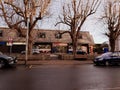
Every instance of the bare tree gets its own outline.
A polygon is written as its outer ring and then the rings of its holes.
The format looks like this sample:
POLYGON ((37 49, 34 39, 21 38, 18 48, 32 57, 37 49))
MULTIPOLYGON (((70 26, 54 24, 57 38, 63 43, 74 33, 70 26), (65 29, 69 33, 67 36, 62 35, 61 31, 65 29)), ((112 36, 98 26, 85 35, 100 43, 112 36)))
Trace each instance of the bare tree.
POLYGON ((115 50, 115 44, 116 40, 120 34, 120 2, 116 0, 112 1, 108 0, 110 1, 107 1, 106 6, 104 8, 104 12, 102 16, 101 15, 101 19, 104 23, 104 25, 106 25, 107 32, 103 33, 109 38, 109 42, 111 49, 111 51, 114 52, 115 50))
POLYGON ((49 14, 47 11, 47 7, 48 8, 51 1, 52 0, 0 0, 0 17, 3 18, 8 27, 12 29, 16 29, 19 33, 20 35, 25 37, 25 34, 21 31, 26 28, 26 29, 28 28, 27 25, 28 15, 30 19, 29 20, 29 31, 28 36, 29 34, 28 47, 28 53, 30 54, 32 51, 32 47, 34 40, 33 42, 33 37, 32 32, 33 34, 33 29, 38 21, 38 20, 42 20, 45 16, 49 14))
POLYGON ((89 16, 95 13, 100 4, 100 0, 71 0, 71 2, 67 4, 63 5, 62 11, 63 10, 61 17, 60 15, 59 18, 60 21, 59 22, 58 21, 56 25, 61 23, 66 25, 69 26, 69 30, 63 33, 69 33, 71 37, 73 46, 73 54, 75 58, 77 43, 77 41, 81 28, 89 16))

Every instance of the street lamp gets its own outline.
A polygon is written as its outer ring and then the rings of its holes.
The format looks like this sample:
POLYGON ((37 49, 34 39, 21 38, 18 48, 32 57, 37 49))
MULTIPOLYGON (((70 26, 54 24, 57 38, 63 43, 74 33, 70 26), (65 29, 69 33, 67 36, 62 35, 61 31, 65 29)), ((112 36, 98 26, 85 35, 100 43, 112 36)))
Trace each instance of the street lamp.
POLYGON ((28 48, 29 40, 28 42, 29 38, 29 31, 30 25, 29 27, 30 20, 30 16, 36 13, 35 12, 35 11, 33 7, 31 6, 34 5, 34 2, 31 0, 26 1, 28 2, 27 5, 27 26, 26 39, 26 52, 25 65, 27 65, 28 57, 28 48))
POLYGON ((29 33, 29 24, 30 20, 28 15, 27 20, 27 26, 26 39, 26 54, 25 52, 26 56, 25 61, 25 65, 27 65, 28 55, 28 45, 29 33))
POLYGON ((29 35, 29 28, 30 18, 30 14, 32 13, 29 12, 31 8, 30 5, 30 0, 28 0, 27 7, 27 25, 26 38, 26 51, 25 55, 26 53, 25 61, 25 65, 27 65, 28 57, 28 45, 29 41, 28 43, 29 35))

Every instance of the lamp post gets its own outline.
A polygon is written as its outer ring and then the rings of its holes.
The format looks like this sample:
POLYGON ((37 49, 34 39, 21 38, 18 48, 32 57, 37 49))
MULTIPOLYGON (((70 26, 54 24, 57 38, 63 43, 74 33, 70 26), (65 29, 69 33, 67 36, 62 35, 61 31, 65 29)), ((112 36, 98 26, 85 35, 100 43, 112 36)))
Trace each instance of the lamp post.
POLYGON ((25 61, 25 65, 27 65, 28 57, 28 45, 29 33, 29 23, 30 21, 28 16, 27 21, 27 26, 26 39, 26 51, 25 55, 26 53, 25 61))
POLYGON ((29 40, 28 42, 29 38, 29 29, 30 25, 29 27, 30 19, 31 11, 30 13, 31 5, 30 7, 31 3, 31 0, 28 0, 27 7, 27 25, 26 38, 26 51, 25 56, 26 54, 25 59, 25 65, 27 65, 28 57, 28 48, 29 40))
POLYGON ((28 50, 29 40, 29 36, 30 22, 30 18, 32 14, 32 17, 35 13, 34 7, 33 7, 35 3, 34 4, 33 0, 28 0, 27 3, 28 1, 27 6, 27 25, 26 38, 26 54, 25 61, 25 65, 27 65, 28 57, 28 50))

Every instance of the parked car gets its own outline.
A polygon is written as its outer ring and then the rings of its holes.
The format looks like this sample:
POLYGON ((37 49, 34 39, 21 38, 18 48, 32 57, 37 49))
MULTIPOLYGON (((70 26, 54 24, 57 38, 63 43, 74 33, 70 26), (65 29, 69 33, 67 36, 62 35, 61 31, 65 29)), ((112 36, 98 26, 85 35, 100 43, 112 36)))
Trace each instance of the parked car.
POLYGON ((39 49, 33 49, 32 52, 34 54, 39 54, 40 53, 39 49))
POLYGON ((4 54, 0 52, 0 68, 2 68, 8 66, 12 66, 16 64, 17 62, 17 57, 9 56, 4 54))
MULTIPOLYGON (((39 54, 40 53, 39 50, 35 49, 33 49, 32 52, 32 54, 39 54)), ((25 54, 27 52, 25 51, 21 51, 21 54, 25 54)))
POLYGON ((38 49, 40 53, 50 53, 51 51, 51 49, 46 49, 42 48, 44 49, 38 49))
POLYGON ((95 65, 120 65, 120 52, 109 52, 105 53, 101 55, 96 57, 93 61, 95 65))
MULTIPOLYGON (((77 54, 86 55, 87 53, 86 52, 81 50, 77 50, 76 53, 77 54)), ((70 51, 67 52, 70 54, 72 54, 74 52, 70 50, 70 51)))
POLYGON ((87 54, 85 51, 79 50, 75 53, 83 55, 87 54))

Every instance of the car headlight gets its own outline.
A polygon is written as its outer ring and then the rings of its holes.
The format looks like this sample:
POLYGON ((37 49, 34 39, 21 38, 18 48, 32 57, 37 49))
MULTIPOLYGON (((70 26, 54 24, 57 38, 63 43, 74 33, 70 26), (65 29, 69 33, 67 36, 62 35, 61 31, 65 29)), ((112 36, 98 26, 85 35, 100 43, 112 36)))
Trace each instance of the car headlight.
POLYGON ((11 61, 14 59, 11 57, 6 58, 11 61))

